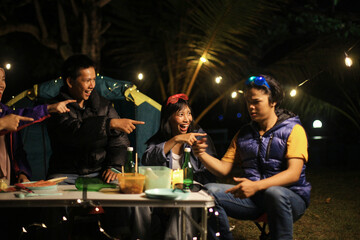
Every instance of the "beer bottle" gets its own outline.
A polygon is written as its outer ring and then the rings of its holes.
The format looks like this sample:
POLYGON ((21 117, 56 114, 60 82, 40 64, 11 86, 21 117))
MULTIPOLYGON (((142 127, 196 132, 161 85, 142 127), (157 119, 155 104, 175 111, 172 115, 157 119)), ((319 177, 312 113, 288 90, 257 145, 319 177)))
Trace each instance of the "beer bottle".
POLYGON ((124 168, 125 173, 135 173, 135 161, 133 159, 133 147, 128 147, 127 150, 127 157, 124 168))
POLYGON ((193 182, 193 167, 190 160, 190 156, 191 148, 188 148, 188 147, 184 149, 184 161, 182 167, 184 176, 183 179, 184 188, 189 189, 189 187, 193 182))

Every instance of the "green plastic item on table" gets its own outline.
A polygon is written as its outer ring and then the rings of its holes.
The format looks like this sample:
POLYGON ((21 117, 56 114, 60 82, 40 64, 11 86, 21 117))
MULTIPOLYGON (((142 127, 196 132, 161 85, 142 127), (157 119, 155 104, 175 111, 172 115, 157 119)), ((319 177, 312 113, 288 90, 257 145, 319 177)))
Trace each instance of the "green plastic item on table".
POLYGON ((117 184, 108 183, 104 182, 101 178, 95 177, 96 178, 82 177, 78 177, 75 182, 75 185, 78 190, 83 190, 85 184, 86 186, 87 184, 87 191, 98 191, 102 189, 103 188, 116 188, 117 186, 117 184))

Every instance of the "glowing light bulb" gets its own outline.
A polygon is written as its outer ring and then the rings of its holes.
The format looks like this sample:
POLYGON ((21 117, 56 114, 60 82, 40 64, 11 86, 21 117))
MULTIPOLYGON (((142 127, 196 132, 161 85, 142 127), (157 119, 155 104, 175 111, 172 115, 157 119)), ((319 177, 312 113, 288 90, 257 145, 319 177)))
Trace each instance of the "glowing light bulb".
POLYGON ((218 84, 221 82, 222 78, 223 77, 219 76, 215 78, 215 82, 218 84))
POLYGON ((142 75, 144 74, 140 73, 138 75, 138 79, 141 80, 142 80, 144 76, 142 75))
POLYGON ((313 123, 313 128, 322 128, 322 122, 319 120, 315 120, 313 123))
POLYGON ((11 64, 10 63, 6 63, 8 64, 5 64, 5 68, 8 70, 12 69, 11 68, 11 64))
POLYGON ((352 59, 348 56, 346 56, 345 59, 345 64, 347 67, 351 67, 353 63, 352 59))
POLYGON ((204 64, 207 60, 207 59, 203 57, 201 57, 200 59, 204 64))
POLYGON ((236 98, 237 96, 237 92, 235 91, 233 92, 232 92, 231 96, 232 98, 236 98))
POLYGON ((297 93, 298 92, 294 89, 293 88, 290 92, 290 96, 293 97, 295 97, 297 93))

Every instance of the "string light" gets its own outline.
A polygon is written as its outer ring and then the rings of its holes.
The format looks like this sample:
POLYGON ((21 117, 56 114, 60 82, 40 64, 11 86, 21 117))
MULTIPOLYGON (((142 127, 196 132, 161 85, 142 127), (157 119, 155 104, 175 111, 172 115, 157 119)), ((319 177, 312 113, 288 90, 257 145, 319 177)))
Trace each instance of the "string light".
POLYGON ((6 63, 8 64, 5 64, 5 68, 8 70, 12 69, 11 68, 11 64, 10 63, 6 63))
POLYGON ((231 93, 231 97, 234 98, 238 97, 237 96, 237 92, 235 91, 231 93))
POLYGON ((360 41, 359 39, 356 43, 355 41, 355 44, 351 46, 348 50, 344 52, 345 56, 345 64, 347 67, 351 67, 353 63, 352 59, 350 58, 348 54, 349 54, 349 53, 360 41))
POLYGON ((222 79, 222 77, 220 76, 218 76, 215 78, 215 82, 218 84, 220 84, 220 83, 222 79))
POLYGON ((295 97, 297 93, 296 89, 293 89, 290 91, 290 95, 291 97, 295 97))
POLYGON ((297 89, 296 91, 297 88, 302 86, 303 85, 311 79, 315 78, 317 76, 323 72, 323 70, 320 71, 311 78, 305 80, 299 84, 298 85, 295 89, 293 89, 290 91, 290 95, 291 97, 295 97, 297 93, 297 89))
POLYGON ((345 58, 344 62, 345 60, 345 64, 347 67, 351 67, 353 63, 352 59, 348 56, 348 55, 345 51, 345 58))
POLYGON ((104 235, 110 239, 114 240, 118 240, 120 239, 111 236, 107 233, 106 232, 103 228, 102 229, 101 223, 99 219, 98 222, 99 231, 104 234, 104 235))
POLYGON ((33 227, 46 229, 48 227, 43 223, 33 223, 31 224, 25 228, 26 227, 22 227, 22 230, 21 235, 24 234, 28 233, 28 230, 26 229, 29 229, 33 227))
MULTIPOLYGON (((360 39, 354 44, 346 51, 344 51, 345 58, 344 61, 345 65, 350 68, 353 64, 353 60, 352 59, 349 55, 349 53, 360 41, 360 39)), ((291 98, 296 96, 296 89, 292 89, 290 93, 291 98)), ((300 87, 310 79, 308 79, 298 85, 298 87, 300 87)), ((323 70, 322 70, 316 74, 313 78, 319 74, 323 72, 323 70)))
POLYGON ((319 120, 315 120, 313 123, 313 128, 322 128, 322 122, 319 120))
POLYGON ((144 75, 141 73, 139 73, 138 76, 138 78, 140 81, 143 80, 144 75))
POLYGON ((204 57, 201 57, 200 60, 204 63, 208 60, 204 57))
MULTIPOLYGON (((25 227, 24 225, 21 229, 21 234, 19 239, 21 239, 23 234, 28 234, 29 230, 33 228, 35 228, 35 230, 52 228, 53 227, 60 223, 60 224, 67 221, 67 217, 66 216, 62 216, 62 221, 61 221, 58 223, 49 227, 44 223, 33 223, 25 227)), ((97 221, 99 229, 100 232, 105 235, 108 239, 115 240, 119 240, 118 238, 114 237, 113 237, 106 232, 104 228, 102 228, 100 220, 98 219, 97 221)), ((90 202, 86 201, 81 203, 85 206, 91 205, 92 207, 93 203, 89 201, 90 202)), ((102 207, 101 206, 97 206, 94 208, 101 212, 102 207)))

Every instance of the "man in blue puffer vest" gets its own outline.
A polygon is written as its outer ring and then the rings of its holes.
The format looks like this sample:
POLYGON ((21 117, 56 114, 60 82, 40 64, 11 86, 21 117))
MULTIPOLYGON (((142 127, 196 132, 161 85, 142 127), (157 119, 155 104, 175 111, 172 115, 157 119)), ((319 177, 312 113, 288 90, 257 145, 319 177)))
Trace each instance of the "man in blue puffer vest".
POLYGON ((294 114, 286 110, 278 109, 284 95, 279 83, 272 77, 265 75, 251 76, 245 83, 245 98, 248 111, 252 121, 240 129, 233 139, 230 146, 221 161, 207 154, 204 150, 206 146, 206 139, 200 140, 193 146, 193 150, 209 171, 218 176, 224 176, 229 174, 234 164, 240 164, 243 174, 242 178, 234 178, 238 185, 216 184, 210 184, 206 185, 216 201, 216 208, 219 213, 218 218, 214 217, 209 219, 209 239, 233 239, 229 226, 227 216, 244 220, 255 220, 266 212, 269 225, 271 239, 292 239, 293 222, 299 219, 304 213, 309 204, 311 186, 305 179, 305 164, 308 160, 307 143, 307 137, 298 117, 294 114))

